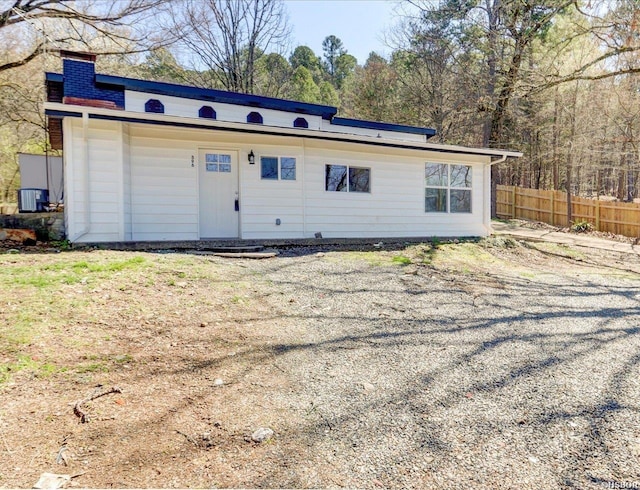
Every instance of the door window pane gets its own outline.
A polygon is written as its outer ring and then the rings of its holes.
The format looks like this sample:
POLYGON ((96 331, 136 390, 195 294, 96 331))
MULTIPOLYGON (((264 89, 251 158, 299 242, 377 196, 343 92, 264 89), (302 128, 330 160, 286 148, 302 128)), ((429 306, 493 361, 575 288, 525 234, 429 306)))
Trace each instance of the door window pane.
POLYGON ((206 163, 206 171, 209 172, 218 172, 218 164, 216 163, 206 163))
POLYGON ((207 153, 206 155, 205 153, 205 159, 206 163, 217 163, 218 161, 218 155, 216 154, 211 154, 207 153))

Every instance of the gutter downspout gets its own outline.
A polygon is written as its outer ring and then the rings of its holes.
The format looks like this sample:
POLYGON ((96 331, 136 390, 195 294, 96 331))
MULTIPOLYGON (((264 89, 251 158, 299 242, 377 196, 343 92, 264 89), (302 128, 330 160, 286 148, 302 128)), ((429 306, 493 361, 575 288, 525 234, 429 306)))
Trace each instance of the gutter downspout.
MULTIPOLYGON (((493 165, 505 162, 508 157, 508 154, 504 154, 499 158, 491 161, 483 166, 485 192, 485 196, 491 196, 491 181, 490 170, 493 165), (490 175, 486 175, 488 171, 490 175)), ((491 221, 490 210, 491 202, 486 200, 486 197, 483 201, 483 225, 488 235, 493 234, 493 229, 491 225, 491 221)))
POLYGON ((90 183, 89 170, 89 142, 88 131, 89 121, 88 112, 84 111, 82 115, 83 153, 83 161, 84 173, 83 177, 84 185, 84 204, 85 226, 71 241, 74 242, 86 235, 90 232, 91 226, 90 214, 91 210, 90 199, 91 198, 89 190, 90 183))

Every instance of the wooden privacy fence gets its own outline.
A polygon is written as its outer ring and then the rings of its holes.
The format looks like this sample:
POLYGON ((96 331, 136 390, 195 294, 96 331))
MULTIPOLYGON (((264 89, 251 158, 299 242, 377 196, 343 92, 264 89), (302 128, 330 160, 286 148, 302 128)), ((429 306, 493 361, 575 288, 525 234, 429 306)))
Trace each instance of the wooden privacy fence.
MULTIPOLYGON (((569 226, 567 218, 567 196, 565 192, 519 188, 521 187, 497 185, 497 215, 501 218, 518 218, 538 221, 561 227, 569 226)), ((583 198, 572 196, 572 222, 585 221, 591 223, 595 230, 633 237, 640 237, 640 204, 602 201, 583 198)))

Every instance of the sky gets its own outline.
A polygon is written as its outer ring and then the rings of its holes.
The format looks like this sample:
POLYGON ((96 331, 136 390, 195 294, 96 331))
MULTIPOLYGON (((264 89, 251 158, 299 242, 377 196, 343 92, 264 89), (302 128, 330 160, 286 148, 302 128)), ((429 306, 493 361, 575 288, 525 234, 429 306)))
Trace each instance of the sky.
POLYGON ((292 27, 292 49, 299 45, 308 45, 318 56, 322 56, 322 41, 328 36, 333 34, 342 40, 344 47, 348 53, 356 57, 359 64, 364 64, 372 50, 384 56, 390 54, 392 50, 384 44, 384 31, 394 24, 393 12, 398 2, 391 0, 284 0, 289 14, 289 22, 292 27))

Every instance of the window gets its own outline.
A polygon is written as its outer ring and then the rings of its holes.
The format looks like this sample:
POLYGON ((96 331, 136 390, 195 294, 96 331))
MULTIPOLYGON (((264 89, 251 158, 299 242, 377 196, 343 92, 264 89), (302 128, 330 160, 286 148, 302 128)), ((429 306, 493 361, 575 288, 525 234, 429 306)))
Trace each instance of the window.
POLYGON ((152 113, 164 113, 164 106, 160 100, 156 99, 149 99, 145 104, 145 112, 152 113))
POLYGON ((348 192, 353 192, 370 193, 370 169, 368 168, 347 166, 343 165, 326 165, 325 170, 325 188, 327 191, 348 192))
POLYGON ((308 123, 306 119, 301 117, 299 117, 295 119, 293 125, 296 128, 309 128, 308 123))
POLYGON ((261 178, 269 180, 278 180, 278 157, 261 157, 261 178))
POLYGON ((281 157, 280 162, 280 176, 281 180, 296 180, 296 159, 289 157, 281 157))
POLYGON ((201 118, 216 119, 216 113, 214 109, 210 106, 202 106, 199 110, 199 117, 201 118))
POLYGON ((472 179, 471 181, 472 170, 471 166, 455 164, 426 163, 425 168, 425 212, 460 213, 471 213, 471 193, 472 179))
POLYGON ((261 114, 257 112, 250 112, 247 116, 247 123, 263 124, 263 118, 261 114))
POLYGON ((260 158, 261 164, 261 178, 265 180, 296 180, 296 158, 290 157, 273 157, 263 156, 260 158))
POLYGON ((231 155, 227 154, 214 154, 207 153, 205 156, 205 167, 207 172, 231 173, 231 155))

